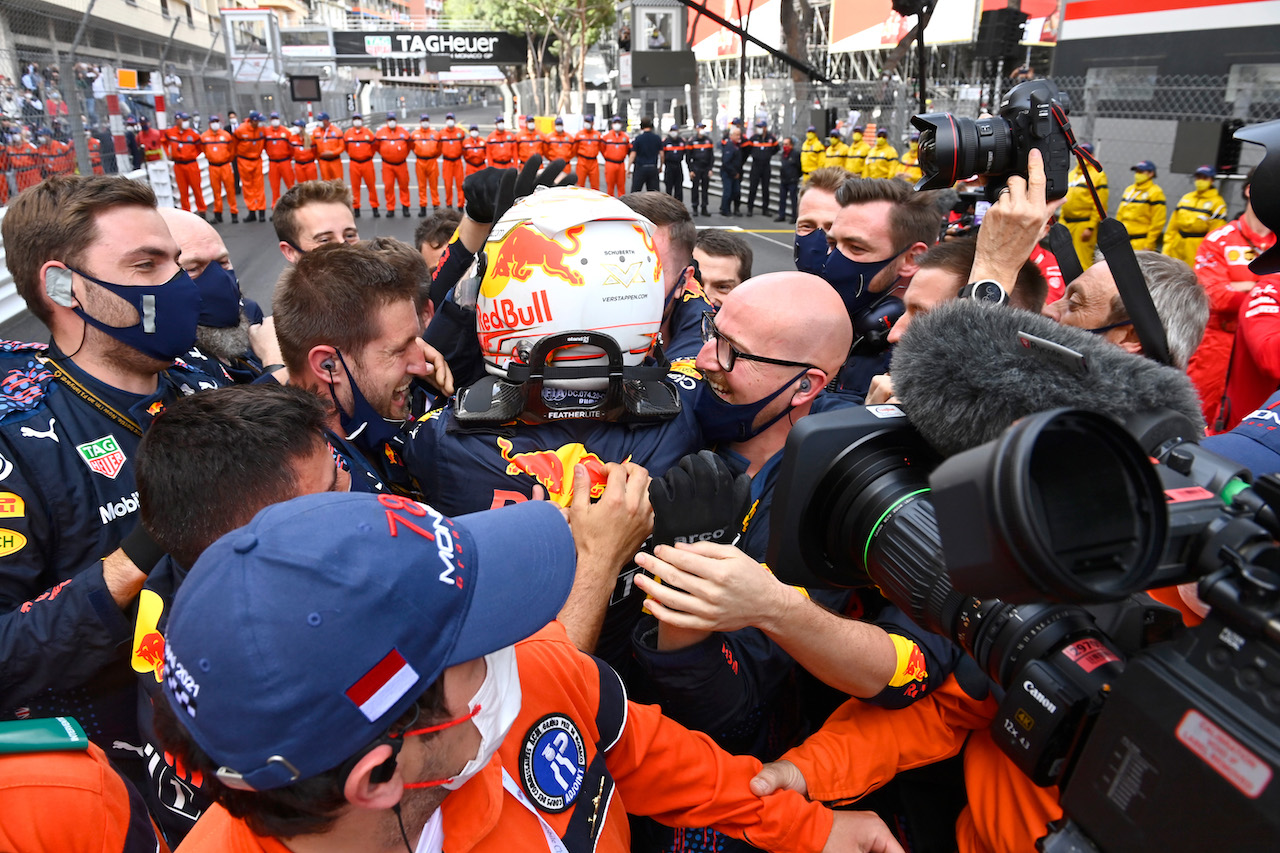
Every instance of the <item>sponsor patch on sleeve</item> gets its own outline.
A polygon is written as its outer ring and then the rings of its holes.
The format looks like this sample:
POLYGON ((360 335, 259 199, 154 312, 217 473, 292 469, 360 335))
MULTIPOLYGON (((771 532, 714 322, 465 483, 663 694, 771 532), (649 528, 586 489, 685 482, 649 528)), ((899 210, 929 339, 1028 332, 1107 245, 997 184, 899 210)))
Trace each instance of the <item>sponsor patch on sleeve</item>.
POLYGON ((586 770, 586 754, 584 741, 576 724, 565 715, 552 714, 543 717, 530 728, 524 737, 520 758, 520 774, 522 787, 539 809, 552 813, 560 813, 571 807, 581 790, 586 770))

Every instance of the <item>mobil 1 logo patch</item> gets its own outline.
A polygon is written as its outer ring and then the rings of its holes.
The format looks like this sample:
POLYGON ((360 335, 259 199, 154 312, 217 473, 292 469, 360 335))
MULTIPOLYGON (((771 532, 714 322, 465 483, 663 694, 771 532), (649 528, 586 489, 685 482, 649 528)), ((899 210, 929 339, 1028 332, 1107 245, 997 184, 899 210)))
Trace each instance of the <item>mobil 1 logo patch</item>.
POLYGON ((541 810, 552 813, 563 812, 572 805, 581 789, 586 770, 586 753, 583 739, 576 724, 564 715, 552 714, 543 717, 530 728, 524 737, 520 760, 521 781, 525 791, 541 810))

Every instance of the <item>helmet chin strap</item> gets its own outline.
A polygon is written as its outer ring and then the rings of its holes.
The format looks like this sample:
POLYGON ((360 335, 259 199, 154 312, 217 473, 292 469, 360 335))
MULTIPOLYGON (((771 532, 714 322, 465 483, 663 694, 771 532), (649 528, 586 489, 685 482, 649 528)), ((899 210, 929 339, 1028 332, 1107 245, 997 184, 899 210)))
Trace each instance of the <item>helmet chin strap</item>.
POLYGON ((505 423, 518 419, 527 424, 574 419, 588 419, 641 423, 669 420, 681 412, 680 398, 666 377, 669 365, 660 347, 655 347, 656 366, 625 366, 619 344, 609 335, 583 329, 545 336, 534 345, 524 364, 508 364, 506 378, 487 376, 459 392, 455 416, 460 424, 482 424, 505 423), (609 361, 604 365, 562 366, 552 363, 557 350, 580 346, 598 349, 609 361), (545 384, 586 379, 605 380, 605 391, 576 391, 545 384))

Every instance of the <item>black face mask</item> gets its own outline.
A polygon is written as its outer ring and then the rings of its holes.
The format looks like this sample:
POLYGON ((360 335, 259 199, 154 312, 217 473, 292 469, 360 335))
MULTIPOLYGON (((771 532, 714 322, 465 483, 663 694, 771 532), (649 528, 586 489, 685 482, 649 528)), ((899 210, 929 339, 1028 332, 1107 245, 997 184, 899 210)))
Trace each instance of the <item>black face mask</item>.
POLYGON ((383 447, 400 433, 404 423, 400 421, 390 420, 379 414, 361 391, 341 352, 336 353, 349 382, 353 398, 353 410, 349 415, 342 407, 331 384, 329 388, 345 437, 367 455, 375 458, 383 452, 383 447))

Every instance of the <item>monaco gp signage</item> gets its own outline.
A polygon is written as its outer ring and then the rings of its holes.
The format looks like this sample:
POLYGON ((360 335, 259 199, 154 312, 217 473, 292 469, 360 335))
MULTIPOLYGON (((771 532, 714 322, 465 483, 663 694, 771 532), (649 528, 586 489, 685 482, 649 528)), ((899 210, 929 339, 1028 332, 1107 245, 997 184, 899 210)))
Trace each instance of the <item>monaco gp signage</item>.
POLYGON ((522 64, 526 61, 527 37, 504 32, 396 30, 391 32, 337 31, 333 32, 333 42, 338 61, 342 64, 369 64, 383 58, 408 58, 425 57, 446 60, 453 64, 482 64, 487 65, 522 64))

